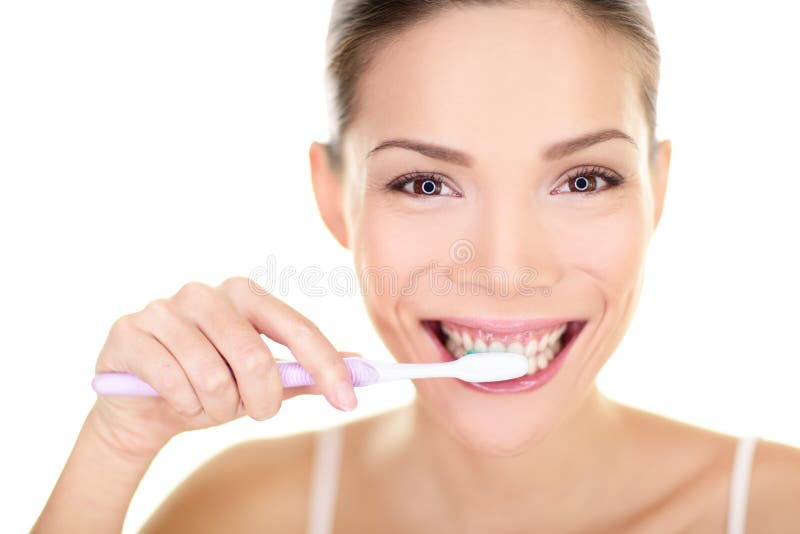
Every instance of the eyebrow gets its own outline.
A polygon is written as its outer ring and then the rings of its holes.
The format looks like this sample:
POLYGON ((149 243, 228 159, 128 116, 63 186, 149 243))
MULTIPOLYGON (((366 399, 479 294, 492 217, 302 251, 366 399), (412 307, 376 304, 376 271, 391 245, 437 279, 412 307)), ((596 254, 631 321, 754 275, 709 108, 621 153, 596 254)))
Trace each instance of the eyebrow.
MULTIPOLYGON (((367 153, 367 159, 380 150, 394 147, 415 151, 428 157, 467 167, 473 166, 474 158, 465 152, 443 146, 405 138, 395 138, 383 141, 367 153)), ((554 143, 542 152, 542 158, 546 160, 557 160, 596 144, 613 139, 621 139, 631 143, 638 151, 638 146, 632 137, 619 129, 610 128, 587 133, 574 138, 554 143)))

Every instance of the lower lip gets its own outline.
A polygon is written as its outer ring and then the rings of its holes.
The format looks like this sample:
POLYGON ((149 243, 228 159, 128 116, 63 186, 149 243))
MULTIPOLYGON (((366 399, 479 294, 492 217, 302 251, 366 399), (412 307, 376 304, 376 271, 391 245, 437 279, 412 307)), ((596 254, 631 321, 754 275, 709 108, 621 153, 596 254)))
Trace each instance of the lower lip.
MULTIPOLYGON (((470 382, 454 379, 467 387, 478 391, 492 393, 515 393, 531 391, 543 386, 555 376, 566 359, 573 345, 585 326, 585 321, 580 327, 579 331, 575 332, 569 342, 562 349, 557 356, 553 358, 545 369, 539 370, 534 375, 524 375, 514 379, 492 382, 470 382)), ((451 361, 456 360, 442 344, 434 332, 429 330, 439 350, 442 361, 451 361)))

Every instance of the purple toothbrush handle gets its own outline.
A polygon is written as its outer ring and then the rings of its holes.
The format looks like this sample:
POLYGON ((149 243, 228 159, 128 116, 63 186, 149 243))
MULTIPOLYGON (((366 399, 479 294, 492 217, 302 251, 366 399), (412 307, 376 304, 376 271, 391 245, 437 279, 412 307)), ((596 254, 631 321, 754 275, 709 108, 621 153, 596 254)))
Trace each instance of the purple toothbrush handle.
MULTIPOLYGON (((129 373, 115 373, 97 373, 92 382, 92 388, 100 395, 147 396, 159 396, 158 392, 141 379, 129 373)), ((380 378, 380 374, 377 369, 361 358, 355 357, 342 358, 350 372, 352 382, 355 387, 370 385, 376 383, 380 378)), ((312 377, 302 366, 299 362, 277 362, 284 388, 311 385, 315 383, 312 377)))

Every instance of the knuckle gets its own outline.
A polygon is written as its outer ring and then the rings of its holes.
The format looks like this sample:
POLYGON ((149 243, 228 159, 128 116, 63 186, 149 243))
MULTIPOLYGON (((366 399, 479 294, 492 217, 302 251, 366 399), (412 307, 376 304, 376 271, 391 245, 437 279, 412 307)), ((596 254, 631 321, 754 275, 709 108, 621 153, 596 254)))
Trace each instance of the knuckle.
POLYGON ((250 414, 252 418, 258 421, 264 421, 273 417, 278 413, 282 405, 282 399, 279 398, 276 402, 271 402, 260 409, 254 411, 250 414))
POLYGON ((353 380, 348 368, 341 369, 339 365, 336 365, 335 371, 333 371, 334 381, 337 384, 343 382, 352 384, 353 380))
POLYGON ((325 372, 327 380, 331 387, 334 387, 342 382, 352 382, 350 371, 349 369, 343 361, 335 359, 327 363, 325 372))
POLYGON ((226 279, 220 284, 220 287, 225 289, 238 290, 249 287, 249 279, 245 277, 241 276, 234 276, 226 279))
POLYGON ((225 310, 220 305, 216 290, 206 285, 199 282, 189 282, 182 287, 174 297, 174 301, 182 313, 204 323, 212 323, 220 320, 220 317, 224 317, 225 310))
POLYGON ((226 371, 219 371, 215 370, 204 373, 204 374, 199 384, 200 389, 206 393, 211 394, 218 394, 224 391, 230 380, 229 373, 226 371))
POLYGON ((173 309, 172 304, 169 300, 163 298, 157 299, 150 302, 146 305, 143 311, 150 313, 158 317, 163 317, 172 313, 173 309))
POLYGON ((235 358, 242 370, 248 373, 259 374, 264 374, 270 369, 271 359, 263 347, 250 343, 239 348, 236 352, 235 358))
POLYGON ((202 406, 196 403, 188 403, 182 405, 178 410, 179 413, 187 417, 193 417, 199 415, 203 410, 202 406))
POLYGON ((276 416, 278 413, 280 409, 280 404, 276 404, 278 405, 271 405, 264 415, 263 413, 261 417, 259 420, 261 421, 269 419, 276 416))
POLYGON ((197 281, 190 281, 183 285, 176 294, 176 297, 180 300, 186 300, 193 301, 197 299, 202 298, 212 289, 205 284, 197 281))
POLYGON ((175 365, 164 359, 158 366, 158 372, 155 379, 156 383, 154 385, 156 389, 167 396, 175 396, 181 389, 181 385, 184 380, 175 365))
POLYGON ((181 390, 181 380, 176 373, 170 372, 172 373, 164 373, 158 377, 156 387, 163 396, 168 397, 174 397, 178 395, 181 390))
POLYGON ((130 332, 135 329, 135 320, 133 314, 126 314, 116 319, 110 329, 110 333, 120 335, 131 333, 130 332))
POLYGON ((161 368, 155 387, 164 398, 168 399, 174 408, 181 414, 188 417, 197 416, 202 410, 202 406, 199 405, 195 398, 188 398, 184 387, 185 379, 180 373, 169 364, 163 364, 161 368))
POLYGON ((206 412, 209 418, 213 423, 218 425, 226 422, 230 419, 226 414, 218 412, 214 410, 206 412))

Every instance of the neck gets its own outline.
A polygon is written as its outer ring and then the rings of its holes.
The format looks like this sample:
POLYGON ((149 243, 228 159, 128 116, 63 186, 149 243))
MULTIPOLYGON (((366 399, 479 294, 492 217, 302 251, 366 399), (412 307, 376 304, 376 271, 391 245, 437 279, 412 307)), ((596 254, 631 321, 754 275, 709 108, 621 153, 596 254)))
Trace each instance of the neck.
POLYGON ((611 481, 618 478, 624 433, 619 406, 605 397, 594 386, 570 414, 549 434, 518 455, 511 457, 500 457, 480 454, 463 446, 416 401, 410 411, 408 451, 427 472, 427 477, 438 489, 448 509, 458 517, 478 516, 488 508, 499 511, 509 509, 509 521, 521 516, 513 507, 522 505, 545 524, 549 517, 563 526, 566 513, 585 518, 591 513, 585 507, 590 503, 602 501, 611 488, 611 481))

